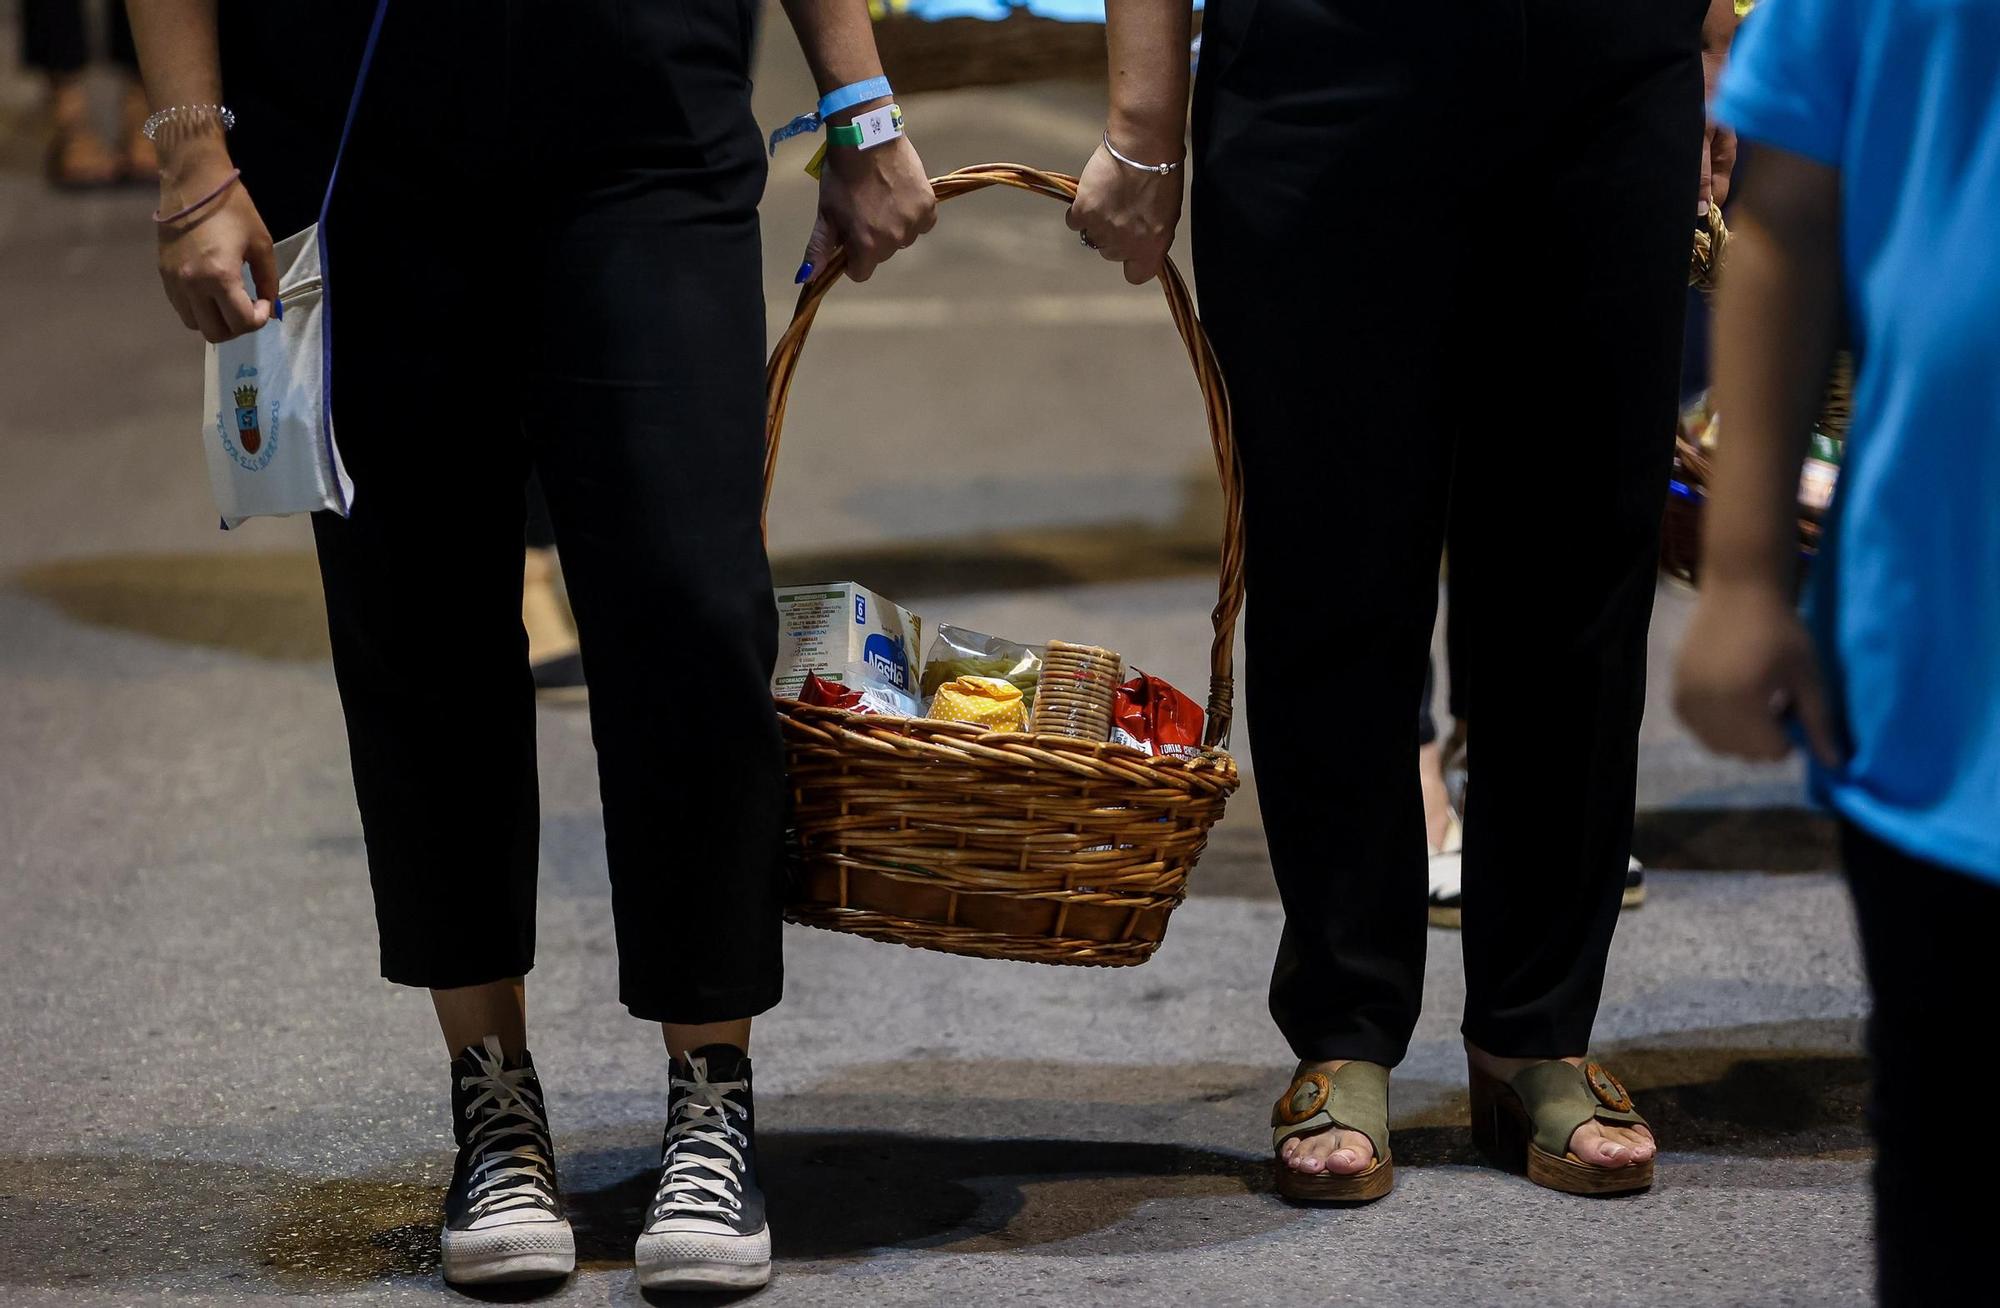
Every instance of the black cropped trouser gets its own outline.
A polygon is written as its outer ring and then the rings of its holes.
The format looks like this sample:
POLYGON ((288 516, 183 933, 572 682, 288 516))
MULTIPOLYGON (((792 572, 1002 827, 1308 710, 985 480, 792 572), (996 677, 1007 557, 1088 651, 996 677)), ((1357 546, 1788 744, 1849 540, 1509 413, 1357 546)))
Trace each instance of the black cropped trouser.
POLYGON ((387 977, 410 986, 458 987, 520 975, 534 964, 538 831, 535 710, 520 614, 525 485, 532 468, 546 493, 584 646, 625 1005, 640 1018, 688 1023, 750 1017, 779 999, 784 760, 769 692, 777 625, 761 532, 763 311, 757 207, 765 171, 749 100, 750 14, 737 0, 634 6, 607 0, 548 0, 500 7, 393 5, 327 225, 336 433, 356 488, 351 518, 318 514, 314 524, 387 977))
POLYGON ((1358 0, 1211 0, 1194 111, 1193 239, 1202 310, 1229 384, 1246 471, 1249 586, 1247 693, 1260 798, 1286 919, 1270 996, 1273 1015, 1300 1057, 1400 1061, 1419 1012, 1426 944, 1424 846, 1412 706, 1421 696, 1442 542, 1450 535, 1452 602, 1478 683, 1478 759, 1465 832, 1466 1037, 1496 1054, 1552 1057, 1586 1050, 1628 859, 1657 540, 1674 428, 1685 280, 1703 121, 1697 0, 1466 0, 1443 21, 1433 8, 1358 0))

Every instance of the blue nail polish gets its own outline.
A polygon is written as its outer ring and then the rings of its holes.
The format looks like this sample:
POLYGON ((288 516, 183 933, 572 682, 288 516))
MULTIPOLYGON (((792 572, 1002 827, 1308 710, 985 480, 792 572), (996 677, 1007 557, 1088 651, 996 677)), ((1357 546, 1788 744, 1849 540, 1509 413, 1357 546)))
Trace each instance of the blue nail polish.
POLYGON ((283 303, 281 299, 274 298, 272 302, 271 314, 271 318, 277 320, 282 320, 283 316, 283 303))
POLYGON ((814 264, 809 260, 801 263, 795 278, 795 284, 803 284, 810 279, 814 271, 814 264))

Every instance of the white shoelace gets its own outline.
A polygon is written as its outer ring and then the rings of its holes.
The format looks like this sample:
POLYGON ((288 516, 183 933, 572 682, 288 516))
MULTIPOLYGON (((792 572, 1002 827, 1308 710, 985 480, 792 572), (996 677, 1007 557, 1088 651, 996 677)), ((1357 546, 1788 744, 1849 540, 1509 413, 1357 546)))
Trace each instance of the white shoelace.
POLYGON ((550 1167, 549 1132, 544 1113, 524 1088, 532 1073, 530 1068, 505 1069, 498 1043, 490 1040, 484 1047, 471 1050, 478 1073, 460 1078, 460 1089, 478 1092, 466 1105, 465 1116, 477 1122, 466 1139, 478 1149, 480 1159, 468 1177, 469 1217, 475 1221, 499 1213, 524 1208, 545 1209, 552 1187, 546 1170, 550 1167))
POLYGON ((691 1059, 689 1079, 670 1075, 670 1092, 685 1090, 667 1134, 666 1161, 653 1209, 652 1220, 685 1215, 712 1215, 727 1219, 736 1216, 742 1208, 740 1173, 745 1161, 738 1145, 748 1146, 748 1138, 731 1120, 743 1116, 747 1110, 727 1096, 748 1089, 747 1081, 710 1081, 706 1074, 706 1059, 691 1059), (693 1152, 684 1146, 698 1143, 719 1150, 722 1157, 693 1152))

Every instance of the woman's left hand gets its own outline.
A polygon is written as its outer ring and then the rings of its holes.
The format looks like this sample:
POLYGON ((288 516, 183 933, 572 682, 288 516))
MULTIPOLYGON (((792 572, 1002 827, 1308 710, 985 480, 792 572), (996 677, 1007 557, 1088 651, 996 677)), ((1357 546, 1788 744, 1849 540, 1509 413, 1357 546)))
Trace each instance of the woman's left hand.
POLYGON ((935 226, 937 202, 921 160, 907 136, 867 150, 841 146, 829 149, 821 177, 818 215, 797 280, 803 283, 838 247, 847 250, 846 272, 855 282, 867 281, 879 265, 935 226))

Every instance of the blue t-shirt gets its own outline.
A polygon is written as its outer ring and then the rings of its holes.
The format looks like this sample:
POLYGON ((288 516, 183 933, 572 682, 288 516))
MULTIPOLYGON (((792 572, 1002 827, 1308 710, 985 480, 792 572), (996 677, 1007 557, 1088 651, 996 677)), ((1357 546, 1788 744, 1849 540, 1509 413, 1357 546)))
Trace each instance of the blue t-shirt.
POLYGON ((1744 21, 1714 111, 1744 137, 1839 168, 1846 309, 1858 364, 1852 425, 1825 549, 1809 586, 1807 610, 1853 751, 1842 768, 1813 770, 1814 792, 1866 831, 1918 857, 2000 881, 2000 0, 1766 0, 1744 21))

